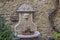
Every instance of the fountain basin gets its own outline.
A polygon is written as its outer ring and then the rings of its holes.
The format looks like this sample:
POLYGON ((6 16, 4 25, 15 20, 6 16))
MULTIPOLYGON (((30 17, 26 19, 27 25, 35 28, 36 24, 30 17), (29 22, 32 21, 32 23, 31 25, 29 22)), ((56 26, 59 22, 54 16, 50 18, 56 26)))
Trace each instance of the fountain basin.
POLYGON ((15 33, 15 37, 16 36, 20 38, 34 38, 40 36, 40 32, 38 31, 34 31, 36 32, 32 35, 24 35, 20 34, 22 35, 15 33))

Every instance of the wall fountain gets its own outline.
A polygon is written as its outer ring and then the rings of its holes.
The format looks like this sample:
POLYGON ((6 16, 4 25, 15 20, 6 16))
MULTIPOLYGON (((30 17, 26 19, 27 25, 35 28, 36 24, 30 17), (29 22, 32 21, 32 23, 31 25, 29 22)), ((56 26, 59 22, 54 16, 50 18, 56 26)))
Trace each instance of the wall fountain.
POLYGON ((19 15, 19 22, 15 25, 14 30, 15 37, 16 36, 22 38, 32 38, 40 36, 40 32, 38 30, 37 32, 37 27, 33 22, 33 13, 35 13, 35 11, 32 5, 27 3, 23 3, 25 4, 21 4, 17 10, 16 13, 20 14, 19 15))

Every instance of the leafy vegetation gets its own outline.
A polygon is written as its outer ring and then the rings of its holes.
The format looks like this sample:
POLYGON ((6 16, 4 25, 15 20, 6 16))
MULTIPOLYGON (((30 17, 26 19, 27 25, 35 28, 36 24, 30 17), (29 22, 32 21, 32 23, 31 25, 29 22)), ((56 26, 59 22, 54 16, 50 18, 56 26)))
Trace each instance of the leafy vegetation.
POLYGON ((16 37, 14 37, 13 32, 11 29, 12 28, 8 25, 5 25, 4 19, 0 14, 0 40, 14 40, 18 38, 16 37))
POLYGON ((60 38, 60 33, 54 32, 53 31, 52 36, 56 39, 60 38))

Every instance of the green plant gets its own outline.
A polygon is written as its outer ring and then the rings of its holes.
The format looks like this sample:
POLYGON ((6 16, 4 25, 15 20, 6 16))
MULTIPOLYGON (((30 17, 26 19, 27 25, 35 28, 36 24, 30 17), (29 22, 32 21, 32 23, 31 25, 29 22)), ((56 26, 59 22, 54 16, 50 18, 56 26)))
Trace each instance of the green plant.
POLYGON ((3 19, 2 15, 0 15, 0 40, 13 40, 13 34, 10 26, 6 25, 5 26, 4 17, 3 19))
POLYGON ((60 37, 60 33, 54 32, 53 31, 52 36, 53 38, 58 39, 60 37))

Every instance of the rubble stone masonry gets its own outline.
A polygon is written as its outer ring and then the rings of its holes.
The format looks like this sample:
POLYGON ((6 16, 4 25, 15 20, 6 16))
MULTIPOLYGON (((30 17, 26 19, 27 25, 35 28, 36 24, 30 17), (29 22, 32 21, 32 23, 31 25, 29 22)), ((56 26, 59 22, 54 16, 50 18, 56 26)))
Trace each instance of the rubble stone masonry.
MULTIPOLYGON (((56 0, 13 0, 13 3, 12 1, 6 2, 6 3, 3 8, 0 8, 0 14, 4 14, 4 16, 6 20, 6 24, 12 25, 12 29, 16 23, 12 24, 14 23, 10 21, 10 18, 11 14, 16 13, 16 9, 21 5, 19 4, 25 3, 29 3, 33 5, 35 10, 37 11, 34 13, 34 22, 37 26, 38 27, 38 31, 40 31, 42 35, 43 36, 52 34, 51 33, 51 29, 50 26, 51 28, 49 20, 49 14, 51 11, 52 10, 56 7, 55 6, 56 0)), ((60 22, 60 8, 58 12, 58 13, 55 18, 56 26, 59 27, 60 25, 59 26, 60 22)), ((59 2, 59 4, 60 4, 60 3, 59 2)))

